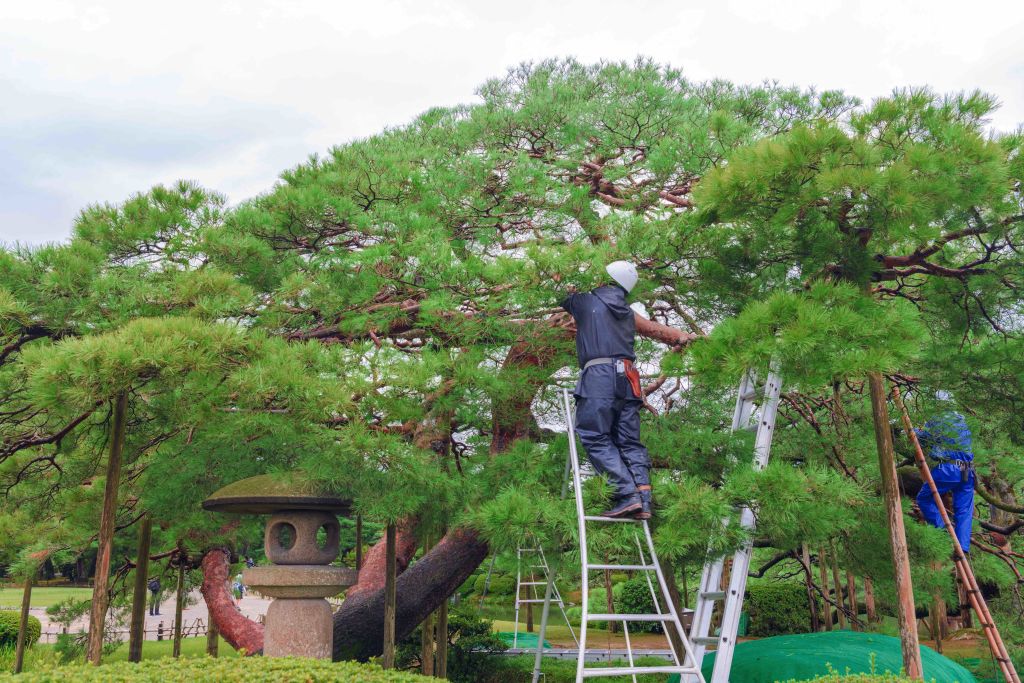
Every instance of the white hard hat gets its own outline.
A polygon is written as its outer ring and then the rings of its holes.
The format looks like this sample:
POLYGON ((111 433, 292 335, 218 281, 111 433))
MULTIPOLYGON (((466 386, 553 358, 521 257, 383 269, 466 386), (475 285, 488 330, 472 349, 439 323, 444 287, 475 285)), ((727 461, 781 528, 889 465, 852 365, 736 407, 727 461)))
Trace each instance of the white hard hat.
POLYGON ((935 396, 936 400, 946 402, 952 401, 952 395, 948 391, 940 389, 935 392, 935 396))
POLYGON ((631 263, 627 261, 616 261, 606 265, 606 270, 613 280, 625 289, 627 293, 631 291, 635 285, 638 279, 638 275, 636 267, 631 263))

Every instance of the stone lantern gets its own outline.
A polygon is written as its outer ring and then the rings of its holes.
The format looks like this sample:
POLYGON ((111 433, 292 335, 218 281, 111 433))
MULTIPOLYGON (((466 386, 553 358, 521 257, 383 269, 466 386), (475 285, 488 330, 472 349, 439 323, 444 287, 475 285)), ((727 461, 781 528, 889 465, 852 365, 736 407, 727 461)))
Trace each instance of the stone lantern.
POLYGON ((357 582, 357 570, 329 565, 338 555, 340 526, 336 514, 350 511, 350 502, 333 496, 315 493, 310 485, 297 477, 261 475, 233 483, 212 494, 203 504, 205 510, 244 514, 270 514, 264 536, 265 555, 274 565, 246 568, 243 572, 243 582, 259 593, 273 598, 266 615, 263 655, 271 657, 291 656, 324 659, 331 658, 333 643, 332 609, 325 598, 334 596, 357 582))

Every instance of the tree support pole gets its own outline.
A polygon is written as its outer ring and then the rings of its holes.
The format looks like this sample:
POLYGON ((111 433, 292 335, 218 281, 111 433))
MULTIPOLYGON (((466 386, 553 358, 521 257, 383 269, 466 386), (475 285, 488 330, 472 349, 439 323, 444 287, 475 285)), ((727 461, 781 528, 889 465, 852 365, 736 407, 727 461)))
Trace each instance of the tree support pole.
MULTIPOLYGON (((435 643, 436 635, 434 613, 427 615, 421 627, 421 652, 420 656, 421 664, 421 673, 425 676, 433 676, 434 672, 435 658, 435 643)), ((424 556, 429 552, 431 545, 428 539, 424 544, 424 556)))
POLYGON ((818 632, 820 625, 817 600, 814 592, 813 583, 813 579, 810 567, 811 567, 810 554, 806 542, 801 543, 801 554, 802 564, 804 568, 805 584, 807 593, 809 610, 811 619, 811 632, 818 632))
POLYGON ((868 372, 868 376, 883 496, 888 519, 897 597, 897 615, 904 669, 907 677, 916 680, 923 678, 923 670, 918 635, 909 557, 895 463, 895 457, 883 378, 880 372, 868 372))
POLYGON ((868 624, 876 623, 878 620, 876 612, 876 606, 872 580, 870 576, 865 576, 864 579, 865 605, 868 624))
POLYGON ((183 554, 178 569, 176 592, 175 620, 172 655, 177 659, 181 653, 182 625, 182 621, 184 597, 184 584, 186 565, 183 554))
POLYGON ((851 612, 855 618, 851 624, 851 629, 855 631, 863 630, 862 626, 855 620, 859 613, 859 609, 857 601, 856 588, 856 581, 854 575, 851 571, 847 570, 846 574, 847 582, 848 600, 851 612))
POLYGON ((207 634, 206 653, 209 657, 216 658, 218 657, 219 645, 219 631, 211 615, 209 619, 207 634))
POLYGON ((446 598, 439 607, 437 611, 437 634, 436 638, 437 646, 435 677, 442 679, 447 679, 448 647, 448 601, 446 598))
POLYGON ((151 542, 152 520, 148 512, 141 520, 137 550, 135 576, 131 617, 129 631, 129 643, 128 662, 141 662, 146 610, 149 559, 151 542))
POLYGON ((905 430, 914 448, 915 459, 923 480, 927 484, 938 507, 945 527, 953 542, 954 550, 954 560, 958 573, 964 584, 969 600, 977 615, 993 655, 997 662, 1004 677, 1008 683, 1021 683, 1021 680, 1008 653, 978 585, 972 569, 956 535, 955 528, 950 520, 944 504, 935 484, 909 415, 898 388, 893 387, 893 398, 900 412, 905 430))
POLYGON ((36 571, 34 568, 26 577, 24 585, 22 603, 16 644, 14 668, 14 674, 22 673, 27 636, 28 622, 32 589, 36 571))
POLYGON ((356 521, 356 527, 355 534, 356 538, 355 557, 355 567, 357 571, 362 569, 363 559, 363 553, 362 549, 363 539, 363 531, 362 516, 357 514, 356 521))
POLYGON ((833 579, 836 595, 836 602, 840 607, 837 611, 838 624, 841 631, 847 629, 847 622, 844 610, 844 600, 837 558, 837 554, 834 545, 831 548, 831 566, 833 579))
POLYGON ((397 567, 396 554, 396 525, 389 522, 386 527, 386 558, 385 581, 384 625, 383 648, 381 663, 383 669, 393 669, 395 665, 396 609, 396 571, 397 567))
POLYGON ((90 616, 87 650, 87 660, 94 665, 101 664, 104 626, 109 599, 109 578, 119 485, 126 426, 128 398, 127 392, 123 392, 115 398, 103 502, 98 539, 98 551, 90 616))

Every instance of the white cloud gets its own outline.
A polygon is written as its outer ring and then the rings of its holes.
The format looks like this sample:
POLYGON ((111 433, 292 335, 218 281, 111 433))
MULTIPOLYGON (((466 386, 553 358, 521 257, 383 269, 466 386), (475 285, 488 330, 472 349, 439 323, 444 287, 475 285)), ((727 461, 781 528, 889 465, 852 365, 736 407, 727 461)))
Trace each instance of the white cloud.
POLYGON ((1024 121, 1024 52, 1018 47, 1024 24, 1024 3, 995 1, 966 6, 958 2, 704 0, 605 2, 523 0, 512 4, 451 0, 353 2, 280 0, 146 2, 38 0, 0 5, 0 240, 39 242, 67 237, 76 210, 93 201, 117 201, 154 184, 188 176, 238 201, 270 187, 280 171, 327 147, 407 121, 431 106, 473 101, 476 86, 522 61, 572 55, 584 60, 629 59, 641 54, 678 66, 694 79, 721 77, 741 83, 775 79, 787 84, 842 89, 868 100, 904 85, 928 85, 942 92, 982 88, 1004 102, 992 125, 1006 131, 1024 121))

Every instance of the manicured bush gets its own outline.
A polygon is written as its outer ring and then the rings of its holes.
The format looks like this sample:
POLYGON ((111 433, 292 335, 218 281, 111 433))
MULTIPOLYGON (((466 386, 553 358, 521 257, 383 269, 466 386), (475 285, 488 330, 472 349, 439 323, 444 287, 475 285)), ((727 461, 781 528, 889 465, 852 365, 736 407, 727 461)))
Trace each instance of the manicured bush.
MULTIPOLYGON (((507 645, 492 630, 492 622, 479 616, 472 607, 463 606, 450 611, 448 621, 448 679, 454 683, 476 683, 500 669, 502 657, 495 656, 507 649, 507 645)), ((420 670, 421 664, 421 649, 422 625, 399 644, 397 658, 399 668, 420 670)))
POLYGON ((295 681, 325 683, 423 683, 424 678, 411 673, 383 670, 377 666, 356 663, 287 658, 250 657, 246 658, 213 659, 209 658, 183 659, 165 658, 145 661, 138 664, 123 662, 95 667, 88 665, 65 666, 46 671, 30 672, 16 676, 9 674, 0 674, 0 680, 21 683, 62 683, 66 681, 81 683, 190 683, 196 681, 217 681, 221 683, 277 683, 283 681, 295 681))
MULTIPOLYGON (((12 610, 0 610, 0 647, 16 644, 20 619, 20 612, 12 610)), ((29 615, 28 622, 26 644, 30 646, 36 643, 40 637, 41 631, 41 623, 36 617, 29 615)))
MULTIPOLYGON (((514 593, 515 589, 515 576, 500 574, 493 574, 487 589, 487 595, 510 595, 514 593)), ((486 575, 480 575, 473 584, 474 592, 482 595, 486 580, 486 575)))
POLYGON ((744 608, 750 616, 749 635, 762 637, 809 632, 811 624, 806 589, 802 584, 788 583, 767 583, 748 587, 744 608))
MULTIPOLYGON (((637 614, 652 614, 656 612, 647 579, 642 576, 637 576, 620 585, 622 591, 615 596, 616 611, 620 613, 637 614)), ((657 622, 634 622, 629 624, 630 631, 658 633, 662 633, 662 625, 657 622)))

